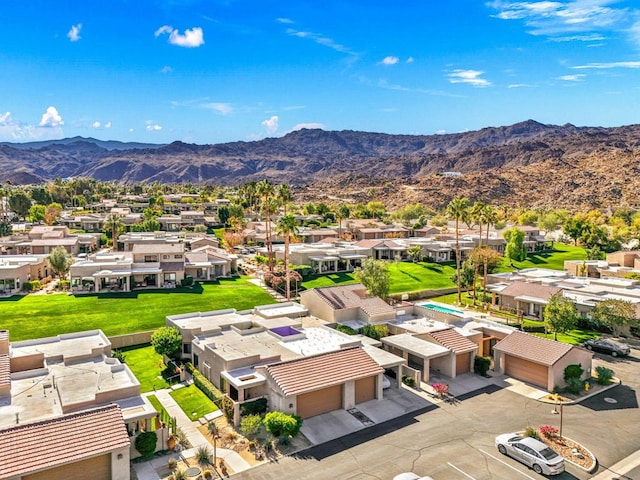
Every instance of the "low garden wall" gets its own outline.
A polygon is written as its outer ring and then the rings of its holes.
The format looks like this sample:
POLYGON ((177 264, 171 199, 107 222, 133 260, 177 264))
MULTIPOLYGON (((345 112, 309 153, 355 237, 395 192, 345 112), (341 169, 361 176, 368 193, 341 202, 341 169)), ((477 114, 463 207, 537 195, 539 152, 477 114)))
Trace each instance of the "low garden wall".
POLYGON ((421 299, 425 299, 432 298, 449 294, 457 292, 457 287, 451 287, 453 288, 439 289, 433 289, 423 290, 405 293, 401 293, 389 295, 389 298, 398 301, 404 300, 413 301, 421 299))
POLYGON ((151 336, 154 331, 147 331, 143 332, 138 332, 130 334, 121 335, 113 336, 108 337, 112 345, 112 349, 119 349, 125 347, 147 344, 151 342, 151 336))

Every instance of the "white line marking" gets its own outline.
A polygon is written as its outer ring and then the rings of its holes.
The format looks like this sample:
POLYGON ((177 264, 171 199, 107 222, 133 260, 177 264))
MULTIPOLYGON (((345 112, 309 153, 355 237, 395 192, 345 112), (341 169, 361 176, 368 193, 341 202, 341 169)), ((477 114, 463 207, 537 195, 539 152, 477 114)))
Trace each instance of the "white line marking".
POLYGON ((468 474, 463 471, 451 463, 449 462, 447 462, 448 465, 462 474, 466 477, 472 480, 476 480, 475 478, 468 474))
POLYGON ((500 459, 489 453, 481 449, 479 449, 480 452, 490 457, 508 467, 527 478, 531 480, 536 480, 535 478, 528 475, 524 473, 500 459))

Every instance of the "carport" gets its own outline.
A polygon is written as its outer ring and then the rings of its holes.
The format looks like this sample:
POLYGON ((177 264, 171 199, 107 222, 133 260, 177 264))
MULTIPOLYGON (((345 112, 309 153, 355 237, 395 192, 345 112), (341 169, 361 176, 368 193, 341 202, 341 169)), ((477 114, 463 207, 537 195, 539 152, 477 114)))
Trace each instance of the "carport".
POLYGON ((412 334, 405 333, 382 338, 381 340, 386 351, 402 357, 407 361, 409 367, 422 371, 422 382, 429 382, 429 372, 432 365, 432 359, 438 364, 439 359, 450 362, 452 354, 450 350, 440 345, 419 338, 412 334))

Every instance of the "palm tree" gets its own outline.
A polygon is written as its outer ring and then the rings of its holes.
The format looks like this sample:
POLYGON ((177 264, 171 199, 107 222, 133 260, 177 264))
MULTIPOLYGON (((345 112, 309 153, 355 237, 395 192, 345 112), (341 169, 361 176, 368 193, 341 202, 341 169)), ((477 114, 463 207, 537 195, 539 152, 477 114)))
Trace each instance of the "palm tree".
POLYGON ((287 214, 287 208, 289 204, 293 201, 293 195, 291 190, 291 186, 288 184, 282 184, 278 186, 276 196, 278 201, 283 207, 283 212, 286 217, 287 214))
MULTIPOLYGON (((491 225, 495 225, 498 219, 497 214, 494 208, 487 204, 483 209, 483 214, 482 212, 483 220, 486 225, 486 244, 488 248, 489 242, 489 230, 491 225)), ((484 259, 484 271, 483 292, 483 296, 482 303, 484 304, 486 295, 487 279, 488 272, 487 259, 488 258, 485 254, 484 259)))
POLYGON ((207 429, 213 440, 214 451, 213 456, 213 465, 215 466, 217 459, 217 440, 219 437, 219 429, 215 421, 209 421, 207 425, 207 429))
POLYGON ((265 215, 265 241, 267 249, 268 265, 269 271, 273 271, 273 257, 271 233, 271 214, 274 213, 274 207, 275 207, 273 199, 275 192, 275 187, 270 181, 265 179, 265 180, 259 182, 256 186, 256 190, 258 194, 262 199, 261 205, 263 214, 265 215))
POLYGON ((110 214, 106 219, 104 223, 104 230, 110 230, 112 235, 112 246, 114 251, 118 251, 118 245, 117 241, 118 237, 118 233, 124 226, 124 225, 120 217, 116 214, 110 214))
POLYGON ((456 266, 457 292, 458 304, 461 304, 460 264, 459 223, 468 217, 469 202, 468 198, 464 197, 462 198, 456 198, 451 200, 446 209, 448 216, 455 220, 455 233, 456 255, 456 266))
POLYGON ((284 259, 285 269, 285 279, 286 295, 287 301, 290 301, 291 295, 289 264, 289 252, 291 235, 296 235, 298 231, 294 215, 289 214, 280 218, 276 228, 278 235, 283 235, 285 238, 284 259))
POLYGON ((343 204, 336 210, 335 215, 339 222, 339 238, 342 238, 342 220, 348 219, 350 215, 350 210, 348 206, 343 204))
MULTIPOLYGON (((486 205, 480 201, 476 201, 473 205, 470 210, 470 217, 474 223, 478 224, 479 228, 479 242, 477 248, 482 248, 482 227, 484 218, 483 216, 483 212, 486 205)), ((474 261, 473 288, 473 304, 475 308, 477 298, 476 291, 476 280, 478 273, 479 268, 479 264, 476 257, 476 261, 474 261)))

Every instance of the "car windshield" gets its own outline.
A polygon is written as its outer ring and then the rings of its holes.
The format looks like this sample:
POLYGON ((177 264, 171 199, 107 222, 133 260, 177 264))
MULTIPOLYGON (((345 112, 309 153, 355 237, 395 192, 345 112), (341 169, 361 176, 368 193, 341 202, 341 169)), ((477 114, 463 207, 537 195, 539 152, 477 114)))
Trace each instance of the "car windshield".
POLYGON ((558 455, 555 451, 550 448, 545 448, 539 452, 546 460, 550 460, 556 458, 558 455))

